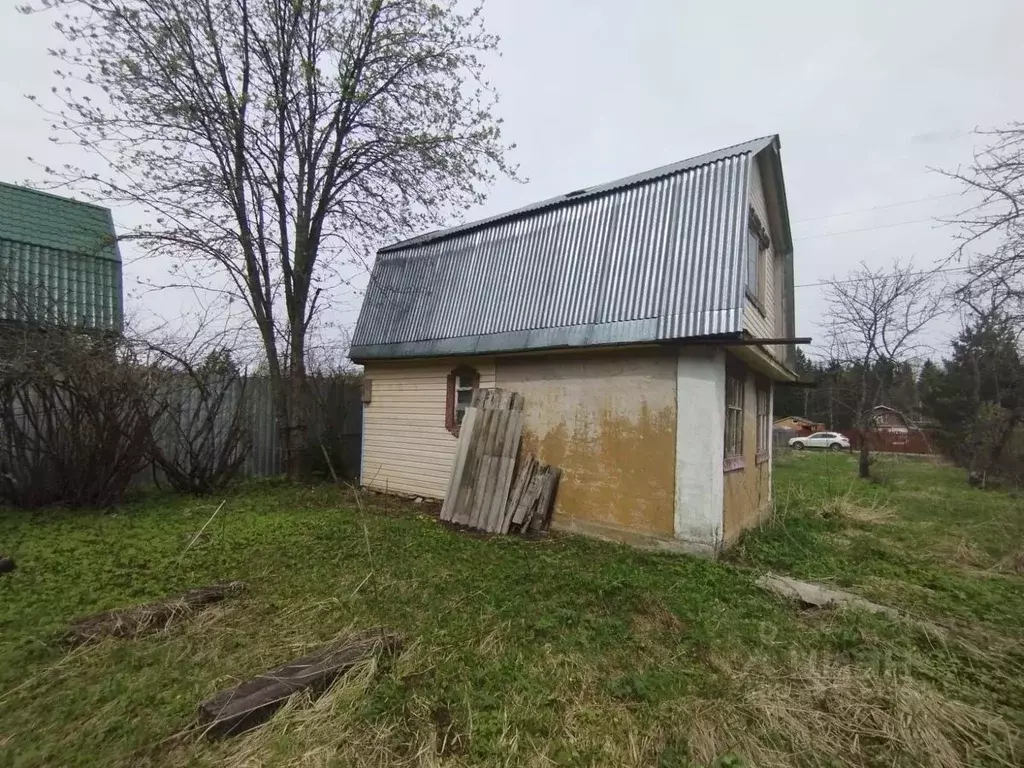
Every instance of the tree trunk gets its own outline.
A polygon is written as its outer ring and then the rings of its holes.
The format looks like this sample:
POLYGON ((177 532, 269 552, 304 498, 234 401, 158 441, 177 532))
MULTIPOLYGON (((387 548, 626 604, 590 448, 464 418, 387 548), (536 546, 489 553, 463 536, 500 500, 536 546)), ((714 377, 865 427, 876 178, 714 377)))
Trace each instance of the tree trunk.
POLYGON ((867 434, 861 429, 861 443, 859 451, 859 455, 858 472, 861 479, 870 479, 870 453, 867 438, 867 434))
POLYGON ((285 471, 291 479, 305 479, 308 475, 308 446, 309 424, 308 391, 305 367, 303 365, 300 369, 294 370, 287 383, 289 404, 286 424, 287 440, 284 444, 284 458, 285 471))

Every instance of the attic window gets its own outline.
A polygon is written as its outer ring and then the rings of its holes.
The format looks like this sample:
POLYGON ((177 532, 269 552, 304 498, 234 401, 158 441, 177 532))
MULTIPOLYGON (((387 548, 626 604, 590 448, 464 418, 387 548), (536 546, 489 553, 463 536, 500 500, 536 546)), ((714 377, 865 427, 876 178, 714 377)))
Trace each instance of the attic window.
POLYGON ((746 294, 763 314, 765 305, 767 253, 770 243, 766 229, 755 211, 750 209, 746 254, 746 294))
POLYGON ((447 379, 446 416, 446 428, 451 434, 458 436, 466 411, 471 403, 474 391, 479 387, 480 375, 475 369, 465 366, 460 366, 449 373, 447 379))

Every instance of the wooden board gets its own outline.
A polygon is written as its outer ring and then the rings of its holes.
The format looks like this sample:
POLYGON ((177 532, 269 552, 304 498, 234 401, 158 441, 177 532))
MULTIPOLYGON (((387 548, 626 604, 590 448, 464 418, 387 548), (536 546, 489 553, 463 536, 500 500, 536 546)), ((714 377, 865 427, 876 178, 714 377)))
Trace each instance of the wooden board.
POLYGON ((322 648, 308 655, 270 670, 259 676, 228 689, 219 692, 199 705, 199 723, 206 725, 205 734, 212 737, 222 737, 239 734, 267 721, 296 692, 307 690, 317 696, 327 690, 333 682, 359 662, 379 653, 394 654, 400 650, 403 641, 397 633, 375 628, 353 635, 341 644, 322 648))
MULTIPOLYGON (((536 504, 534 508, 528 530, 539 531, 548 529, 556 491, 561 472, 557 467, 547 466, 545 470, 544 478, 536 504)), ((527 529, 525 524, 523 530, 527 529)))
POLYGON ((106 611, 74 620, 62 637, 63 642, 72 646, 77 646, 102 637, 132 637, 164 630, 173 623, 184 620, 193 614, 244 590, 245 584, 237 581, 216 584, 191 590, 159 601, 106 611))
POLYGON ((500 529, 500 533, 507 533, 512 523, 515 512, 530 483, 537 464, 533 454, 527 454, 520 463, 519 470, 514 483, 511 489, 504 513, 502 525, 500 529))
POLYGON ((501 532, 505 521, 506 504, 510 489, 523 426, 523 399, 521 395, 505 390, 494 388, 477 390, 468 409, 461 430, 448 488, 440 519, 489 532, 501 532))
POLYGON ((506 530, 512 529, 523 532, 530 530, 546 530, 550 522, 550 516, 560 476, 560 469, 539 462, 532 456, 528 456, 520 469, 520 475, 516 482, 516 489, 510 498, 506 511, 506 530))

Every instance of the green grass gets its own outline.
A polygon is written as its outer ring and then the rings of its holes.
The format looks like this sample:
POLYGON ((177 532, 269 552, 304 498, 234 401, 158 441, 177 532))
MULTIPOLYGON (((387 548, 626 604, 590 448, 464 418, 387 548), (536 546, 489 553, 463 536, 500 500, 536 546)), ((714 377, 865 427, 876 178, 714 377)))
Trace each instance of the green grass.
POLYGON ((643 552, 565 535, 535 541, 470 536, 444 528, 420 507, 371 497, 363 511, 350 491, 270 482, 245 484, 214 500, 150 496, 111 512, 0 510, 0 548, 16 557, 19 570, 0 578, 0 765, 665 765, 1016 765, 1023 706, 1020 646, 1024 580, 1011 566, 1023 531, 1015 500, 1004 494, 960 489, 956 472, 916 462, 893 464, 883 485, 856 482, 847 457, 795 456, 778 467, 780 509, 776 522, 745 538, 725 563, 643 552), (298 699, 267 726, 239 738, 210 743, 194 728, 195 705, 214 692, 350 631, 381 624, 404 633, 407 649, 394 662, 368 663, 315 703, 298 699), (131 640, 109 640, 67 653, 55 640, 73 617, 232 578, 247 581, 248 592, 159 633, 131 640), (761 593, 752 582, 765 569, 831 581, 907 610, 915 620, 902 623, 855 612, 805 612, 761 593), (188 552, 186 546, 225 498, 224 507, 188 552))

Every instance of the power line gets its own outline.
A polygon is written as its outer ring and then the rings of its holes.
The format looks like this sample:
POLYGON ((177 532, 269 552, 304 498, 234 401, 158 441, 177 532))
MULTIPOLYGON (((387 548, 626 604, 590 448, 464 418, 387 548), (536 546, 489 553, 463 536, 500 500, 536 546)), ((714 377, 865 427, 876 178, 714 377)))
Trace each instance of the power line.
POLYGON ((920 198, 887 204, 883 204, 870 207, 832 214, 804 219, 792 222, 793 226, 794 225, 858 214, 904 206, 916 203, 962 196, 961 192, 954 192, 941 195, 920 198))
POLYGON ((868 227, 806 236, 794 238, 794 242, 864 232, 930 222, 935 223, 942 223, 934 218, 923 219, 879 225, 868 227))
MULTIPOLYGON (((871 278, 854 278, 850 279, 835 281, 829 280, 813 283, 795 285, 794 289, 799 288, 816 287, 828 285, 842 285, 865 281, 871 278)), ((934 274, 958 272, 966 271, 969 268, 963 267, 956 268, 943 268, 932 270, 927 270, 910 274, 907 276, 919 276, 927 274, 934 274)))

